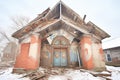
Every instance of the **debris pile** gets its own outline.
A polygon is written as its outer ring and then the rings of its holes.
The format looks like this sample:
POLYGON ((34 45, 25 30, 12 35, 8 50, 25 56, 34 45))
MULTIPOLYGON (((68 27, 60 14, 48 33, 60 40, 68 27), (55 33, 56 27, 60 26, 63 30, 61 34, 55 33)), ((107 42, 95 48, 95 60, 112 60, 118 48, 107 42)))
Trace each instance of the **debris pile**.
POLYGON ((12 73, 13 68, 9 68, 5 69, 4 70, 0 69, 0 80, 9 80, 7 79, 14 80, 119 80, 120 76, 120 74, 119 69, 118 69, 115 67, 113 67, 107 66, 107 70, 102 72, 96 72, 88 70, 77 68, 44 68, 40 67, 38 70, 34 71, 27 71, 21 74, 19 73, 12 73))
POLYGON ((25 73, 27 74, 20 78, 29 77, 30 79, 31 80, 54 80, 59 77, 60 79, 58 80, 79 80, 77 79, 81 80, 85 78, 85 76, 87 80, 92 80, 94 78, 96 80, 111 80, 110 75, 111 77, 111 73, 109 71, 99 72, 95 72, 87 70, 82 69, 78 69, 66 68, 40 68, 40 69, 34 72, 25 73), (86 77, 87 76, 89 77, 86 77))

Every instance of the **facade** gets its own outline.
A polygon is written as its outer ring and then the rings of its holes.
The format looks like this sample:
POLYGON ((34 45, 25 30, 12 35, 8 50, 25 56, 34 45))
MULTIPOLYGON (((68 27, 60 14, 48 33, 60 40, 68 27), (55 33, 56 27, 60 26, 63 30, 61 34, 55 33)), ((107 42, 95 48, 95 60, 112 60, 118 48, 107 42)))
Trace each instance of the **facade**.
POLYGON ((106 63, 108 65, 116 66, 120 66, 120 41, 119 43, 120 39, 120 38, 116 38, 118 39, 115 39, 108 41, 102 45, 106 46, 102 48, 104 48, 105 57, 106 63), (110 46, 107 46, 108 45, 110 46))
POLYGON ((105 32, 99 28, 93 23, 90 21, 87 23, 84 22, 84 19, 83 19, 75 12, 67 6, 61 1, 60 1, 52 8, 54 9, 49 9, 49 8, 42 13, 37 16, 39 17, 36 18, 23 28, 14 33, 12 36, 18 39, 19 39, 19 43, 20 45, 19 50, 19 54, 16 58, 16 63, 15 61, 14 69, 21 69, 32 70, 37 69, 40 67, 38 66, 51 67, 81 67, 87 69, 96 70, 100 70, 105 69, 105 63, 103 55, 104 55, 103 50, 101 44, 101 40, 110 36, 105 32))

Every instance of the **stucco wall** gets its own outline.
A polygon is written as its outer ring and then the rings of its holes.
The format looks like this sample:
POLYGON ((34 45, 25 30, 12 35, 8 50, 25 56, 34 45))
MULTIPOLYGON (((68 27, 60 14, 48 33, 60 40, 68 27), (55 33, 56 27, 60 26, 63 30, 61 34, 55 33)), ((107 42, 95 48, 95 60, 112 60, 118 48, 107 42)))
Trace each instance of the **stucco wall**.
POLYGON ((16 57, 16 61, 14 67, 14 69, 18 68, 29 69, 37 69, 39 67, 40 53, 41 47, 40 49, 41 45, 41 40, 38 35, 31 35, 31 37, 27 38, 20 43, 20 50, 18 56, 16 57))

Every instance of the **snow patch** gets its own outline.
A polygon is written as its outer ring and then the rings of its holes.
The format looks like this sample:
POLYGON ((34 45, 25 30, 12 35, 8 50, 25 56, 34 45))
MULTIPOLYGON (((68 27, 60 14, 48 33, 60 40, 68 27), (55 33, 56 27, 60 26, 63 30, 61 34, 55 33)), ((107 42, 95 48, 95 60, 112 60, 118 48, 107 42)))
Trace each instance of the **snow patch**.
POLYGON ((94 76, 87 72, 80 72, 80 70, 77 70, 73 71, 69 71, 67 72, 63 75, 59 75, 53 76, 53 75, 49 77, 49 79, 47 80, 105 80, 103 79, 98 77, 94 77, 94 76))
POLYGON ((107 70, 110 71, 120 71, 120 67, 108 66, 106 66, 107 70))
POLYGON ((111 79, 114 80, 120 80, 120 67, 108 66, 106 66, 107 70, 112 72, 111 79))
POLYGON ((24 75, 12 74, 12 72, 13 68, 8 68, 8 69, 0 72, 2 75, 0 75, 0 80, 31 80, 28 78, 19 78, 23 76, 24 75))
POLYGON ((110 73, 106 71, 103 71, 99 74, 110 74, 110 73))

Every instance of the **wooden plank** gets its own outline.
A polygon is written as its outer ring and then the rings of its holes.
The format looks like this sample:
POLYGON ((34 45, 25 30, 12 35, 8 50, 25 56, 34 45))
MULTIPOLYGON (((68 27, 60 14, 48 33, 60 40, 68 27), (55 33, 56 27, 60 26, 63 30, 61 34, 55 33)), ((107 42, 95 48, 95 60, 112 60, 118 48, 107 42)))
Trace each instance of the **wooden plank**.
POLYGON ((88 31, 84 30, 85 29, 79 28, 80 27, 73 25, 75 24, 72 24, 69 22, 63 19, 62 20, 65 24, 70 26, 83 33, 88 34, 89 34, 88 31))

